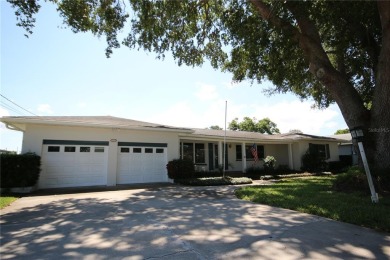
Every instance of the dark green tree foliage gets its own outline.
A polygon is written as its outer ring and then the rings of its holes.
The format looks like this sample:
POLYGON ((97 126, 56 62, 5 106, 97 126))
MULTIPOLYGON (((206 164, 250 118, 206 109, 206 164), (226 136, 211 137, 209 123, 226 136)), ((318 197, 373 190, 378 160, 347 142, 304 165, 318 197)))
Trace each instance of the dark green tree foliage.
POLYGON ((37 182, 39 177, 40 171, 40 164, 41 166, 40 156, 30 153, 20 155, 16 154, 0 154, 1 166, 1 170, 0 174, 1 180, 1 188, 24 187, 34 186, 37 182))
POLYGON ((346 134, 350 133, 349 129, 340 129, 338 130, 334 133, 335 135, 346 134))
POLYGON ((216 130, 224 130, 222 128, 217 125, 212 125, 214 126, 210 126, 209 129, 216 130))
MULTIPOLYGON (((274 88, 265 90, 268 94, 292 92, 302 99, 312 98, 318 107, 325 107, 336 101, 349 128, 363 126, 368 140, 365 144, 370 161, 374 167, 383 172, 390 169, 390 137, 388 133, 390 126, 390 1, 308 1, 234 0, 171 1, 123 0, 46 0, 57 5, 59 14, 63 17, 65 25, 69 26, 74 32, 91 32, 97 36, 105 36, 108 44, 106 55, 110 56, 114 48, 119 48, 121 43, 127 47, 155 52, 158 58, 164 58, 165 52, 170 52, 180 65, 198 66, 209 60, 212 66, 232 73, 234 80, 241 81, 247 79, 257 84, 266 79, 273 81, 274 88), (118 39, 118 34, 124 30, 129 34, 123 39, 118 39)), ((15 7, 19 25, 24 27, 30 34, 34 24, 34 16, 39 10, 39 0, 6 0, 15 7)))
POLYGON ((238 122, 238 118, 233 119, 229 124, 229 130, 238 131, 242 131, 257 132, 265 134, 273 134, 280 133, 279 128, 278 130, 277 125, 268 118, 265 118, 261 120, 257 121, 256 117, 252 119, 248 117, 244 117, 242 122, 238 122))

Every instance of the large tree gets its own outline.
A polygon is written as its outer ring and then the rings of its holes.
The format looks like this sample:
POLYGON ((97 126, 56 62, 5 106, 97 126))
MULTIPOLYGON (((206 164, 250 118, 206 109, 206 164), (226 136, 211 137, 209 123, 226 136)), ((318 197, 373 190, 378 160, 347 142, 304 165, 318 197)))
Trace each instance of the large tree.
MULTIPOLYGON (((270 93, 279 93, 292 92, 304 99, 310 97, 314 99, 318 107, 325 107, 336 101, 349 128, 363 126, 367 136, 365 144, 370 163, 379 171, 390 173, 390 1, 314 1, 230 0, 168 1, 126 0, 47 0, 55 4, 66 25, 74 32, 91 32, 97 36, 105 36, 108 44, 106 52, 107 56, 122 44, 129 47, 155 52, 158 58, 163 58, 165 53, 169 51, 180 65, 184 64, 192 66, 201 65, 206 60, 210 60, 212 67, 233 73, 233 80, 241 81, 247 79, 260 83, 264 79, 271 80, 276 87, 266 90, 270 93), (118 33, 126 28, 128 35, 123 39, 118 39, 118 33)), ((19 25, 24 27, 30 34, 34 25, 34 16, 39 10, 38 0, 7 0, 15 7, 19 25)))
POLYGON ((242 121, 240 122, 239 123, 238 118, 233 119, 229 124, 228 128, 230 129, 228 130, 238 131, 242 131, 257 132, 270 135, 275 134, 279 134, 280 132, 275 123, 268 118, 263 118, 262 120, 258 120, 255 118, 244 117, 242 121))

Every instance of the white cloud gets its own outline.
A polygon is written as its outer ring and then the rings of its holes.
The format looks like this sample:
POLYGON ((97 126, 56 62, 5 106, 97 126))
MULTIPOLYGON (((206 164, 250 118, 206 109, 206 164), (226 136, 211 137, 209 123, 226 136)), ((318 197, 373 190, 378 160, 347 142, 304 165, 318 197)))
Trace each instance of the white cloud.
MULTIPOLYGON (((321 135, 328 135, 334 133, 336 129, 346 128, 339 110, 335 104, 324 110, 313 109, 311 101, 302 102, 298 100, 292 100, 274 99, 263 99, 260 103, 250 97, 243 99, 235 95, 232 99, 228 98, 227 117, 227 124, 236 117, 241 120, 246 116, 253 118, 261 119, 267 117, 276 123, 281 132, 285 133, 293 129, 298 129, 308 134, 321 135)), ((199 91, 194 95, 203 101, 200 103, 195 99, 187 99, 173 104, 166 109, 158 111, 151 117, 147 117, 146 121, 181 127, 188 127, 205 128, 214 125, 218 125, 223 128, 225 123, 225 101, 217 91, 219 89, 212 85, 202 83, 197 86, 199 91)), ((226 90, 226 88, 222 88, 221 91, 226 90)))
POLYGON ((8 110, 1 108, 0 109, 0 115, 1 117, 5 116, 9 116, 10 114, 8 111, 8 110))
POLYGON ((333 107, 322 110, 312 108, 310 102, 290 101, 282 101, 272 105, 266 106, 252 105, 254 112, 252 115, 259 119, 266 117, 269 117, 272 121, 276 123, 281 132, 287 132, 292 129, 299 129, 305 133, 316 134, 320 134, 324 131, 334 129, 338 124, 336 120, 340 113, 333 107))
POLYGON ((82 109, 87 107, 87 103, 85 102, 79 102, 78 104, 77 102, 77 107, 79 108, 83 108, 82 109))
POLYGON ((204 83, 198 83, 197 85, 198 91, 194 94, 201 100, 212 100, 217 99, 219 95, 218 96, 217 90, 215 86, 206 84, 204 83))
POLYGON ((50 105, 48 104, 39 104, 37 110, 38 112, 46 114, 53 114, 53 112, 50 105))

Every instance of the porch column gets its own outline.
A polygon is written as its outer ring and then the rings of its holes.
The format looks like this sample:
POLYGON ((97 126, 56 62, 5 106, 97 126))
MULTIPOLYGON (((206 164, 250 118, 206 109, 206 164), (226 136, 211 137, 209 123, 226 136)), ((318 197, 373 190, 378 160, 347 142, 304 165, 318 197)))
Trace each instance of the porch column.
POLYGON ((242 172, 244 172, 245 174, 247 166, 246 157, 246 144, 243 142, 241 145, 242 161, 242 172))
POLYGON ((293 158, 292 148, 292 144, 290 142, 288 145, 288 155, 289 163, 289 167, 292 171, 294 169, 293 158))
POLYGON ((222 167, 223 163, 223 143, 224 142, 220 141, 218 143, 218 169, 221 164, 222 167))

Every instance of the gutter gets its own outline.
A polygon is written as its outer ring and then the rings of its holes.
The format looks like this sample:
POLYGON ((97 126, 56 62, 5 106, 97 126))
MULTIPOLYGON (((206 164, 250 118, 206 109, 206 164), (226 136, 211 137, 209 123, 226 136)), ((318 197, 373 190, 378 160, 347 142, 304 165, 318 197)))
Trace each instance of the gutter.
POLYGON ((10 125, 6 123, 7 124, 5 124, 7 129, 17 131, 23 132, 25 131, 15 126, 11 125, 10 125))

